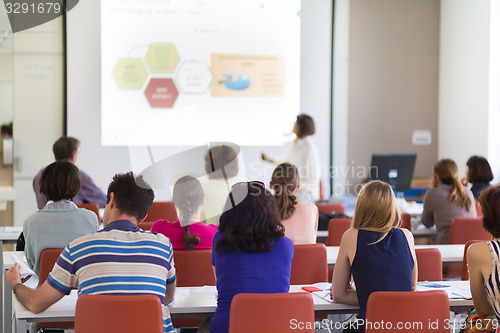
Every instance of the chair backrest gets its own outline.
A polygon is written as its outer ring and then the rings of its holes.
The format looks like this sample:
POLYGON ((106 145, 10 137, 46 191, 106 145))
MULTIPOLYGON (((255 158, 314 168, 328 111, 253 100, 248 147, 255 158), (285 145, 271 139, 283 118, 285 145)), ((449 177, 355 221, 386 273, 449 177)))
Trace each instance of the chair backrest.
POLYGON ((368 299, 366 314, 366 322, 372 323, 365 326, 365 333, 378 332, 390 333, 391 332, 400 332, 423 333, 423 332, 446 333, 450 333, 449 323, 450 313, 448 296, 446 292, 442 290, 433 291, 389 292, 375 292, 370 295, 368 299), (381 330, 380 324, 384 322, 384 326, 381 330), (430 327, 428 326, 435 323, 436 327, 430 327))
POLYGON ((327 253, 325 244, 321 243, 314 244, 294 245, 294 257, 292 262, 291 271, 290 284, 311 284, 319 282, 328 282, 328 272, 327 253))
POLYGON ((58 258, 63 250, 62 248, 47 248, 42 251, 40 255, 39 274, 38 273, 39 279, 39 287, 45 282, 48 277, 48 275, 51 271, 58 258))
POLYGON ((342 203, 316 203, 317 208, 318 206, 319 211, 325 213, 329 214, 333 212, 343 214, 345 213, 345 209, 342 203))
POLYGON ((211 263, 212 249, 200 249, 198 250, 174 250, 174 259, 176 270, 176 285, 179 287, 188 287, 208 285, 215 285, 216 283, 213 267, 211 263))
POLYGON ((483 216, 481 206, 478 200, 476 203, 476 209, 477 215, 478 217, 482 217, 483 216))
POLYGON ((467 265, 467 256, 466 256, 469 246, 475 243, 484 242, 486 241, 482 240, 470 240, 465 243, 464 250, 463 258, 462 269, 461 280, 465 280, 464 281, 469 279, 469 277, 467 265))
POLYGON ((340 244, 343 234, 350 228, 352 220, 351 218, 336 218, 329 221, 328 230, 328 235, 326 241, 326 246, 340 246, 340 244))
POLYGON ((417 249, 415 250, 418 268, 418 281, 442 281, 443 277, 442 270, 442 260, 440 251, 436 248, 427 248, 425 249, 417 249))
POLYGON ((257 332, 262 333, 289 332, 294 329, 293 325, 295 324, 297 329, 299 323, 303 325, 310 322, 312 327, 298 330, 301 332, 315 332, 314 327, 314 305, 311 293, 298 292, 300 293, 255 294, 248 294, 244 293, 235 295, 232 301, 230 310, 229 333, 253 333, 257 332))
POLYGON ((153 222, 160 219, 165 219, 173 222, 178 220, 177 214, 174 206, 173 201, 166 201, 162 202, 154 202, 146 217, 145 221, 149 222, 151 221, 153 222))
POLYGON ((163 324, 161 303, 158 297, 153 295, 130 295, 125 296, 119 295, 82 295, 78 297, 75 312, 75 333, 111 333, 134 332, 163 333, 163 324))
POLYGON ((101 222, 99 210, 99 207, 97 203, 83 203, 81 204, 77 204, 77 207, 86 209, 91 211, 95 213, 100 224, 101 222))
POLYGON ((411 231, 411 215, 407 213, 403 212, 402 214, 401 212, 401 218, 400 227, 405 228, 411 231))
POLYGON ((152 226, 155 221, 143 221, 138 224, 138 225, 142 230, 146 231, 150 231, 152 227, 152 226))
POLYGON ((490 234, 483 228, 482 222, 482 218, 478 217, 458 217, 453 220, 451 225, 450 236, 450 244, 464 244, 470 240, 482 240, 487 241, 492 239, 490 234))

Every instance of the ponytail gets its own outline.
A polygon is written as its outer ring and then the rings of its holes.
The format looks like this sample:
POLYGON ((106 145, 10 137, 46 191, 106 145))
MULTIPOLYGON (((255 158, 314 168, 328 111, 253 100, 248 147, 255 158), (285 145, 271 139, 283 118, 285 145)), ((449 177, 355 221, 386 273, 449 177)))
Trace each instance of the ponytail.
POLYGON ((448 197, 449 202, 459 207, 467 210, 467 212, 471 210, 472 203, 464 188, 462 184, 458 178, 458 168, 456 164, 453 160, 449 159, 444 159, 437 161, 433 168, 434 173, 439 179, 443 184, 451 185, 450 193, 448 197))
POLYGON ((192 234, 189 230, 189 226, 186 226, 185 228, 185 232, 182 240, 186 250, 191 250, 195 248, 200 242, 200 239, 198 235, 194 234, 192 234))
POLYGON ((275 196, 278 208, 279 216, 282 221, 291 217, 295 210, 295 206, 297 203, 297 199, 294 193, 298 186, 298 177, 299 177, 297 168, 293 165, 289 163, 282 163, 276 167, 272 174, 271 185, 274 191, 275 196))
POLYGON ((462 184, 459 180, 457 177, 453 178, 453 182, 448 199, 450 202, 460 207, 465 209, 470 212, 472 204, 470 199, 465 190, 462 184))

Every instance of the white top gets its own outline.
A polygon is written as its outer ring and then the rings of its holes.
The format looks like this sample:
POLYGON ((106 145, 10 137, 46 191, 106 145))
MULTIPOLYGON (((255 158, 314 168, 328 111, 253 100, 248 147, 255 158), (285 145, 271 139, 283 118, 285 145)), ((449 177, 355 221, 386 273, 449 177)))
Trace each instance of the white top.
POLYGON ((317 201, 319 198, 319 184, 320 178, 319 161, 319 157, 316 145, 312 141, 310 137, 304 137, 306 138, 291 141, 287 146, 286 153, 282 161, 278 163, 287 162, 296 166, 299 172, 299 182, 300 186, 299 199, 301 201, 317 201))

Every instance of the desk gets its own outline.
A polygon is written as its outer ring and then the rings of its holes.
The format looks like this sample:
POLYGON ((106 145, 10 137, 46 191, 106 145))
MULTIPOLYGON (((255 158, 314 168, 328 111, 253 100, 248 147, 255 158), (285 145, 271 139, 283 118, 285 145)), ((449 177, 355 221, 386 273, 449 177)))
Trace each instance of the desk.
MULTIPOLYGON (((0 267, 3 267, 3 244, 16 244, 17 240, 19 236, 22 231, 22 227, 3 227, 0 230, 0 267)), ((3 312, 0 315, 0 328, 3 328, 3 332, 8 332, 10 329, 10 324, 11 320, 7 317, 4 317, 3 312)), ((3 302, 3 300, 8 297, 4 297, 3 292, 7 295, 11 296, 11 290, 9 285, 7 290, 0 287, 0 305, 2 305, 2 309, 5 309, 6 306, 3 302)), ((1 281, 0 285, 6 285, 4 274, 2 274, 1 281)), ((10 307, 10 301, 9 303, 9 309, 10 307)))
MULTIPOLYGON (((420 224, 419 224, 417 228, 412 231, 414 238, 431 238, 437 235, 437 231, 435 227, 428 228, 420 224)), ((317 239, 320 240, 326 240, 328 236, 328 230, 318 230, 317 233, 317 239)))
MULTIPOLYGON (((178 287, 176 290, 176 296, 174 300, 168 307, 172 317, 205 317, 210 316, 215 312, 216 306, 216 298, 214 293, 210 292, 196 292, 198 288, 188 287, 178 287)), ((14 304, 16 333, 25 333, 27 322, 68 321, 74 321, 76 300, 77 300, 77 291, 73 290, 69 296, 66 296, 43 312, 39 314, 34 314, 26 309, 15 299, 14 304)), ((319 297, 313 295, 314 306, 316 314, 332 314, 355 313, 359 310, 357 306, 334 303, 330 303, 319 297)), ((450 299, 450 310, 455 311, 460 311, 467 310, 473 307, 473 300, 457 299, 450 299)), ((454 286, 464 287, 468 286, 469 281, 447 281, 439 283, 454 286)), ((297 292, 301 291, 301 285, 295 285, 290 287, 290 292, 297 292)))
MULTIPOLYGON (((436 248, 441 252, 442 262, 445 263, 459 263, 461 264, 463 260, 464 244, 437 244, 435 245, 415 245, 415 249, 436 248)), ((329 268, 333 268, 336 262, 340 246, 327 246, 327 261, 329 268)))

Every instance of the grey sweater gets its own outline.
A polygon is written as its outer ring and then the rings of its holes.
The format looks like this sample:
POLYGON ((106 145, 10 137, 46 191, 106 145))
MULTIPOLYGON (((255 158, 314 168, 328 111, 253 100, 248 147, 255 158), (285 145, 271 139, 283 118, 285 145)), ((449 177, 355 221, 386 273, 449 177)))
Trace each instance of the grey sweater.
POLYGON ((25 239, 25 254, 29 265, 38 275, 39 269, 39 258, 42 251, 47 248, 64 248, 72 241, 80 237, 97 231, 99 227, 96 214, 88 210, 82 208, 78 208, 73 202, 65 202, 63 203, 55 203, 46 205, 43 209, 33 214, 24 222, 23 231, 25 239))

